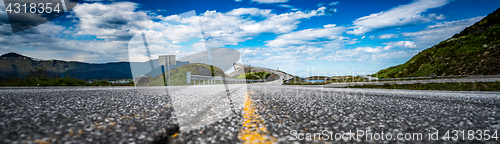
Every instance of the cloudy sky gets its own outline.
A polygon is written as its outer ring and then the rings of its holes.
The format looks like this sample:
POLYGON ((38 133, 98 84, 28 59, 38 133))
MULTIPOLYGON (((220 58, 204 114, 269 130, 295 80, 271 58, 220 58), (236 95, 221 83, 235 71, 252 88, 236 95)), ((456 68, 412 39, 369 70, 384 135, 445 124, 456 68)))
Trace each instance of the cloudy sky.
POLYGON ((500 1, 494 0, 364 0, 242 0, 171 0, 163 2, 155 1, 93 1, 82 1, 73 9, 61 17, 36 27, 19 32, 12 33, 3 1, 0 5, 0 54, 15 52, 28 56, 41 59, 56 59, 97 63, 124 61, 146 61, 147 57, 141 53, 141 30, 147 38, 153 57, 162 54, 174 54, 181 58, 211 48, 228 48, 238 50, 241 55, 241 63, 283 70, 292 74, 301 76, 320 75, 353 75, 370 74, 387 67, 403 63, 419 52, 447 38, 480 20, 485 16, 500 7, 500 1))

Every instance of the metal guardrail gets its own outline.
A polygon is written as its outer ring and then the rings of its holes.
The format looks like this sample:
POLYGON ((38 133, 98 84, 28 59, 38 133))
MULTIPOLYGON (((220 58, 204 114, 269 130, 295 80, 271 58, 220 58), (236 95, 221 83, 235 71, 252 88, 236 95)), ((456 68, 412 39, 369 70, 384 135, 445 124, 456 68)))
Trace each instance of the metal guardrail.
POLYGON ((230 78, 216 77, 210 76, 192 75, 186 75, 187 79, 190 80, 190 84, 197 85, 207 85, 220 84, 224 84, 224 80, 225 80, 226 84, 241 84, 250 83, 265 82, 277 80, 279 78, 269 79, 259 79, 255 80, 239 79, 230 78))
MULTIPOLYGON (((220 84, 224 84, 224 78, 222 77, 205 76, 197 75, 193 75, 192 76, 190 72, 186 72, 186 80, 190 82, 186 82, 194 85, 198 84, 199 85, 205 85, 220 84)), ((277 78, 269 79, 259 79, 253 80, 245 79, 241 79, 225 78, 227 84, 237 84, 252 83, 265 82, 274 81, 280 79, 280 77, 275 77, 277 78)), ((253 66, 252 67, 256 68, 279 75, 279 72, 271 69, 261 67, 257 67, 253 66)), ((293 76, 291 78, 283 81, 286 83, 292 80, 293 76)), ((250 65, 246 65, 240 64, 244 66, 250 67, 250 65)))

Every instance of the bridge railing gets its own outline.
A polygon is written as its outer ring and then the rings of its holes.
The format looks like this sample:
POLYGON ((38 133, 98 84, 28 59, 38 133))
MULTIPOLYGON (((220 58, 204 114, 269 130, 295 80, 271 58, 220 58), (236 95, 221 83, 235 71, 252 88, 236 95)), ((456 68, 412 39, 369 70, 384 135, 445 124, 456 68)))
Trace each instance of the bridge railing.
POLYGON ((267 79, 257 79, 253 80, 247 79, 238 79, 230 78, 216 77, 210 76, 192 75, 186 75, 186 79, 187 79, 189 84, 194 85, 209 85, 220 84, 224 84, 224 79, 227 85, 228 84, 239 84, 252 83, 265 82, 277 80, 279 78, 267 79))
MULTIPOLYGON (((276 73, 274 74, 281 73, 284 75, 288 75, 292 78, 285 79, 284 78, 283 83, 288 83, 294 79, 295 78, 291 75, 275 70, 273 70, 268 68, 253 66, 251 67, 258 68, 267 72, 276 73)), ((274 78, 276 79, 272 79, 275 80, 279 78, 274 78)))

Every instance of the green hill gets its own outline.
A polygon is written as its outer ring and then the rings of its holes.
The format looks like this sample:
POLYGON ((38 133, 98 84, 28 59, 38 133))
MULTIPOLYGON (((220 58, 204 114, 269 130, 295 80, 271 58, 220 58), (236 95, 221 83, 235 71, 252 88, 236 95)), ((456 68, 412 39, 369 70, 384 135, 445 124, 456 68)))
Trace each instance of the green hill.
MULTIPOLYGON (((184 65, 181 66, 170 70, 171 81, 172 85, 186 85, 186 72, 191 72, 192 75, 214 76, 222 76, 223 74, 226 76, 224 72, 219 68, 209 65, 201 63, 193 63, 184 65)), ((155 77, 150 77, 147 84, 139 84, 141 85, 158 86, 163 85, 164 80, 164 73, 155 77)))
POLYGON ((383 78, 411 77, 420 76, 428 76, 433 73, 439 76, 452 75, 495 75, 500 74, 500 8, 461 32, 446 40, 441 42, 438 44, 419 53, 405 63, 400 65, 395 66, 384 69, 372 75, 376 77, 383 78))

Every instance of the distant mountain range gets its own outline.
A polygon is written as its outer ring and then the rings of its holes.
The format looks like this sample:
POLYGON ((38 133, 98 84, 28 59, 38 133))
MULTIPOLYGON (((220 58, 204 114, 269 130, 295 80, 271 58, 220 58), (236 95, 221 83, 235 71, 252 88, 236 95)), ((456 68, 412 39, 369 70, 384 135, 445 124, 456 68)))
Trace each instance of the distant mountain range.
MULTIPOLYGON (((72 61, 52 60, 41 60, 25 56, 15 53, 8 53, 0 56, 0 78, 15 77, 21 78, 26 77, 26 74, 37 67, 42 67, 46 69, 48 73, 63 76, 69 75, 81 79, 106 79, 110 80, 117 79, 132 79, 131 64, 134 69, 134 72, 143 73, 147 76, 155 77, 163 73, 162 72, 163 68, 158 66, 158 59, 152 60, 155 68, 155 70, 151 70, 150 62, 113 62, 102 64, 96 64, 72 61)), ((189 64, 189 62, 181 61, 176 61, 177 65, 171 65, 170 68, 171 69, 184 65, 189 64)))
POLYGON ((417 54, 406 63, 384 69, 372 75, 381 78, 394 78, 401 77, 424 76, 428 76, 433 73, 439 76, 450 75, 495 75, 500 74, 500 8, 461 32, 442 42, 417 54))

